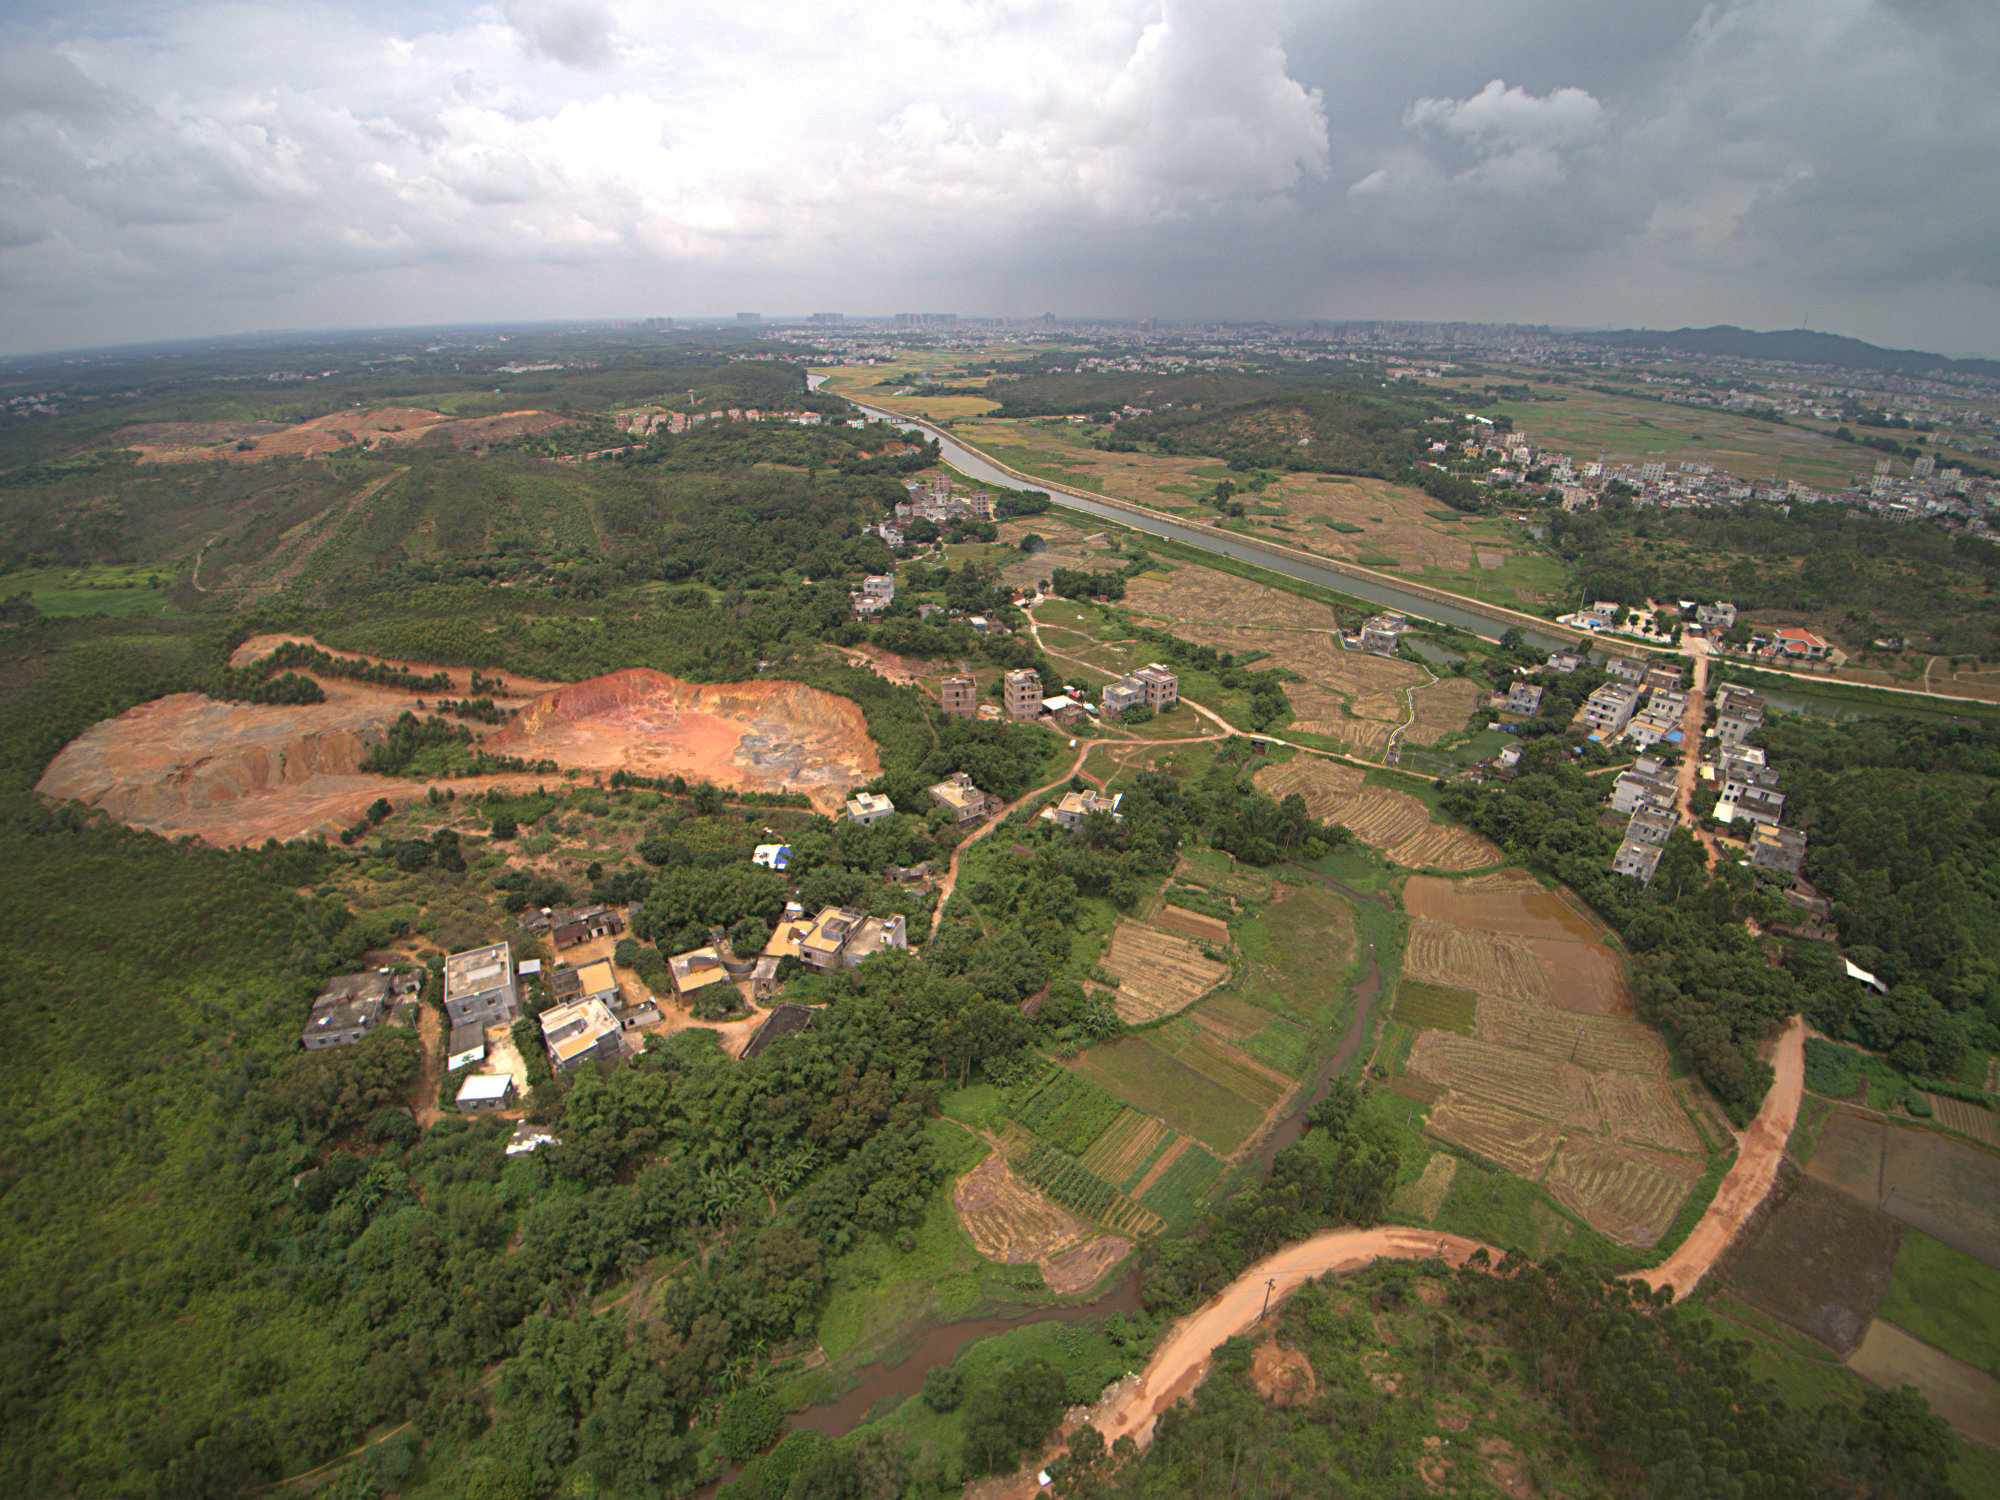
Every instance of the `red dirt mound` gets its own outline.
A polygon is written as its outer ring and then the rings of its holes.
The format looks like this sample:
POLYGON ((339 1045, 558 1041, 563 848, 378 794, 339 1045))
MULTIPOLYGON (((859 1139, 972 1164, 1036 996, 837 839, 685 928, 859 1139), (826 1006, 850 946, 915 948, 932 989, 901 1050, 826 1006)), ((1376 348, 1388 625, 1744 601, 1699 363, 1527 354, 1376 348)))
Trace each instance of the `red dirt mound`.
POLYGON ((290 427, 269 423, 159 423, 135 425, 111 434, 112 444, 137 450, 142 463, 209 462, 254 463, 277 457, 306 457, 358 446, 371 449, 418 443, 464 449, 556 427, 571 419, 547 412, 526 410, 472 418, 452 418, 431 409, 386 406, 377 410, 341 410, 290 427))
MULTIPOLYGON (((52 799, 83 801, 122 821, 175 837, 189 834, 222 846, 334 833, 353 823, 378 796, 400 804, 423 792, 424 782, 360 773, 361 759, 399 713, 415 705, 409 693, 328 677, 325 703, 297 707, 222 703, 192 692, 154 700, 94 726, 64 748, 44 772, 37 789, 52 799)), ((484 743, 495 753, 555 761, 562 767, 708 780, 729 790, 801 790, 823 811, 836 811, 849 788, 881 769, 861 711, 848 701, 790 681, 698 686, 644 668, 543 691, 484 743)), ((463 793, 488 785, 535 784, 532 776, 452 782, 463 793)))
POLYGON ((861 710, 852 702, 796 682, 776 681, 710 685, 689 683, 650 669, 633 667, 543 693, 486 742, 492 752, 529 759, 550 758, 564 765, 665 777, 675 775, 741 789, 806 792, 823 811, 835 811, 851 786, 874 777, 881 768, 861 710))

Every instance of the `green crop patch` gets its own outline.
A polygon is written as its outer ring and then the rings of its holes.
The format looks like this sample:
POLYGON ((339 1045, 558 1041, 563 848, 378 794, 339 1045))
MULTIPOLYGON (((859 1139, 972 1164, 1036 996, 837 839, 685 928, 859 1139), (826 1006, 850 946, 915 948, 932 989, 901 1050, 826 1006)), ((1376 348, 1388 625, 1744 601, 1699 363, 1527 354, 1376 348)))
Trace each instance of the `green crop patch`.
POLYGON ((1474 1034, 1476 998, 1473 992, 1418 980, 1404 979, 1399 984, 1393 1010, 1397 1019, 1412 1027, 1445 1030, 1469 1037, 1474 1034))
POLYGON ((1150 1234, 1160 1228, 1160 1216, 1132 1201, 1110 1183, 1089 1170, 1069 1154, 1046 1144, 1039 1144, 1011 1164, 1019 1176, 1061 1206, 1118 1232, 1139 1235, 1150 1234))
POLYGON ((1892 1269, 1890 1289, 1879 1309, 1879 1315, 1919 1339, 1968 1364, 2000 1377, 2000 1271, 1918 1230, 1905 1227, 1892 1269))
POLYGON ((1039 1078, 1027 1085, 1013 1107, 1014 1118, 1041 1139, 1071 1154, 1080 1155, 1117 1120, 1124 1107, 1120 1100, 1065 1067, 1053 1066, 1039 1078))
POLYGON ((1364 527, 1355 523, 1338 520, 1328 520, 1325 524, 1331 529, 1344 534, 1359 534, 1365 531, 1364 527))
POLYGON ((1222 1164, 1217 1157, 1195 1145, 1189 1145, 1164 1171, 1142 1198, 1142 1205, 1156 1214, 1170 1227, 1178 1227, 1191 1219, 1221 1171, 1222 1164))

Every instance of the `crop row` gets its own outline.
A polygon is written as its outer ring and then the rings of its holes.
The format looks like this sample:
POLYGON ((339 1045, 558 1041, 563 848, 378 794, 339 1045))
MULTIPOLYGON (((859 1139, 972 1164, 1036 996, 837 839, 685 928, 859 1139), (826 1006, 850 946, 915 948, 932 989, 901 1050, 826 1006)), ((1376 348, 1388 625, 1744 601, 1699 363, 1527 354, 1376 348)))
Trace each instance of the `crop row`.
POLYGON ((1221 1162, 1207 1151, 1191 1142, 1168 1167, 1146 1193, 1141 1203, 1170 1225, 1182 1224, 1191 1218, 1221 1170, 1221 1162))
POLYGON ((1041 1144, 1014 1164, 1018 1175, 1064 1208, 1120 1231, 1147 1234, 1158 1227, 1158 1217, 1135 1204, 1104 1179, 1089 1171, 1067 1153, 1041 1144))
POLYGON ((1114 1096, 1065 1067, 1055 1067, 1023 1089, 1013 1108, 1014 1118, 1041 1139, 1073 1155, 1080 1156, 1116 1121, 1126 1106, 1114 1096))

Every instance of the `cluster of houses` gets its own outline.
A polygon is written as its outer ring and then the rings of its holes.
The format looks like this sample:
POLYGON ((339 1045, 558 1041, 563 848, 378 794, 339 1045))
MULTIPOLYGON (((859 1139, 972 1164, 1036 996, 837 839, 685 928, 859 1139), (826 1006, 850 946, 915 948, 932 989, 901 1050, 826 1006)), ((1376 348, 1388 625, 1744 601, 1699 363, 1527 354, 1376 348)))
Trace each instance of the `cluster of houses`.
MULTIPOLYGON (((1753 690, 1726 684, 1716 694, 1715 759, 1702 773, 1721 784, 1714 816, 1719 822, 1748 824, 1746 841, 1751 867, 1798 877, 1809 844, 1805 834, 1782 825, 1785 800, 1763 750, 1746 742, 1764 723, 1764 702, 1753 690)), ((1657 867, 1662 849, 1676 819, 1676 784, 1656 758, 1642 754, 1633 769, 1618 775, 1611 799, 1612 811, 1629 817, 1627 832, 1611 862, 1614 870, 1649 883, 1657 867)))
POLYGON ((868 425, 867 418, 857 417, 842 419, 824 416, 818 412, 790 410, 770 411, 754 408, 732 408, 705 410, 689 413, 643 408, 618 411, 612 419, 618 429, 636 436, 646 436, 661 429, 675 435, 708 422, 723 421, 778 422, 804 426, 839 425, 860 429, 868 425))
POLYGON ((906 479, 904 483, 910 499, 895 504, 894 511, 897 521, 905 523, 918 519, 926 519, 941 525, 954 520, 991 521, 994 515, 994 501, 987 491, 955 492, 954 482, 949 475, 940 474, 927 479, 906 479))
POLYGON ((1595 739, 1607 744, 1625 737, 1644 751, 1664 742, 1678 749, 1683 739, 1681 724, 1687 701, 1680 667, 1665 662, 1650 663, 1636 658, 1612 657, 1606 665, 1611 678, 1591 693, 1577 715, 1595 739))

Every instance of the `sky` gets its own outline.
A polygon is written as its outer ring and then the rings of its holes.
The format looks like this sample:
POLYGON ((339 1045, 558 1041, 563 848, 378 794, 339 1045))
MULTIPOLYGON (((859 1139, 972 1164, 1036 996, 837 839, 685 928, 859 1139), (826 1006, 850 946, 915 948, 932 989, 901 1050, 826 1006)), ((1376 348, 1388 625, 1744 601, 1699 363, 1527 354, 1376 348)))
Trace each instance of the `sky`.
POLYGON ((0 18, 0 353, 267 330, 608 317, 948 311, 966 315, 1189 319, 1412 318, 1592 326, 1798 326, 1953 354, 2000 357, 2000 10, 1991 0, 741 0, 497 0, 494 4, 13 0, 0 18))

